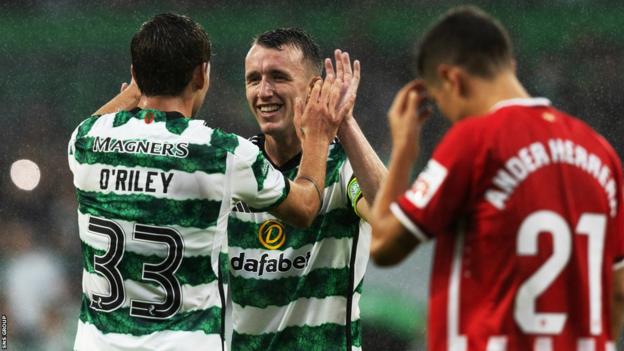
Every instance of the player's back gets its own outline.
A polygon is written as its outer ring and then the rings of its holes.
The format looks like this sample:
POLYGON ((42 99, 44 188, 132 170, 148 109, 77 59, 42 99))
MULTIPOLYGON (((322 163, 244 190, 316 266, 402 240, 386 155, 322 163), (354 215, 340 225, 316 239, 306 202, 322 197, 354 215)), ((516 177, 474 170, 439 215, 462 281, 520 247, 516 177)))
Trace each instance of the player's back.
POLYGON ((218 255, 225 236, 225 220, 231 206, 230 182, 245 182, 227 175, 228 153, 233 153, 240 141, 236 136, 206 127, 202 121, 190 120, 177 113, 166 113, 154 110, 137 110, 88 118, 75 131, 69 146, 69 156, 79 203, 78 214, 80 235, 84 260, 82 305, 75 349, 82 350, 222 350, 221 326, 222 287, 218 272, 218 255))
POLYGON ((453 178, 465 177, 466 186, 458 186, 457 193, 447 190, 446 196, 458 197, 447 202, 460 204, 454 214, 462 220, 454 220, 437 237, 431 300, 429 341, 431 350, 502 350, 513 351, 586 350, 599 351, 613 349, 610 333, 610 297, 613 265, 622 258, 621 226, 621 167, 618 157, 605 140, 583 123, 549 106, 538 99, 506 102, 487 116, 469 118, 455 125, 445 139, 447 146, 451 141, 458 153, 467 156, 453 166, 461 173, 453 178))

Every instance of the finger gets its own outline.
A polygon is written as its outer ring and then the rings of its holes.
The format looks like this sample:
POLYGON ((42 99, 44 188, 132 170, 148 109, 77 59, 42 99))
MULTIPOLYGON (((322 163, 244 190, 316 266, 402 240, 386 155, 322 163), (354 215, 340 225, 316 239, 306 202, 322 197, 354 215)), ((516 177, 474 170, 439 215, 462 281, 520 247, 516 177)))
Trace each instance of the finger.
POLYGON ((405 116, 408 118, 416 118, 417 114, 418 106, 419 93, 414 89, 413 89, 408 92, 406 101, 405 116))
POLYGON ((329 78, 330 76, 335 78, 335 74, 336 76, 332 62, 330 58, 326 58, 324 61, 325 75, 325 79, 329 78))
POLYGON ((353 71, 350 84, 349 90, 350 94, 356 95, 359 86, 360 80, 360 76, 361 68, 359 60, 355 60, 353 66, 353 71))
POLYGON ((411 90, 413 90, 417 85, 418 81, 412 81, 408 83, 397 93, 389 110, 389 115, 400 115, 404 112, 407 102, 407 96, 411 90))
POLYGON ((335 115, 335 112, 339 102, 342 98, 342 85, 337 83, 340 81, 336 81, 336 82, 332 87, 329 98, 328 106, 328 110, 331 115, 335 115))
POLYGON ((295 129, 297 135, 301 140, 304 136, 304 132, 302 126, 302 117, 304 113, 305 105, 305 104, 301 98, 297 97, 295 100, 294 117, 293 121, 295 129))
POLYGON ((122 92, 128 88, 129 84, 125 82, 124 81, 121 85, 120 90, 120 92, 122 92))
POLYGON ((408 83, 399 90, 396 94, 394 98, 388 113, 390 115, 400 115, 404 109, 406 95, 407 95, 410 89, 410 83, 408 83))
POLYGON ((301 98, 297 97, 295 100, 294 119, 294 124, 297 130, 298 130, 301 124, 301 119, 304 112, 304 104, 301 98))
POLYGON ((348 52, 343 52, 341 59, 342 61, 342 65, 344 68, 344 79, 347 80, 351 79, 352 75, 352 71, 350 59, 349 54, 348 52))
POLYGON ((334 53, 335 54, 336 70, 336 78, 339 82, 340 81, 344 80, 344 71, 343 64, 344 62, 342 58, 343 55, 341 50, 340 49, 336 49, 334 53))
POLYGON ((323 80, 322 88, 319 99, 321 103, 327 104, 329 100, 329 96, 331 93, 335 80, 335 76, 334 69, 332 64, 331 59, 327 58, 325 61, 326 75, 324 82, 323 80))
POLYGON ((298 96, 295 100, 295 108, 294 113, 295 111, 294 119, 295 121, 299 121, 299 120, 303 114, 304 110, 304 105, 302 101, 298 96))
POLYGON ((317 103, 319 98, 323 82, 323 80, 319 79, 314 83, 314 84, 312 89, 310 93, 310 96, 308 100, 308 105, 310 105, 313 103, 317 103))

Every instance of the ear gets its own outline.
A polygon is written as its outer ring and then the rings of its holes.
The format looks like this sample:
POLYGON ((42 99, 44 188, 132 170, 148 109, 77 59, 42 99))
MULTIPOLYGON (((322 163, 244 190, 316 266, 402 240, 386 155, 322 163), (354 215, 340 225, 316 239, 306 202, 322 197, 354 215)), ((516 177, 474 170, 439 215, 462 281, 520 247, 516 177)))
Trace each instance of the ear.
POLYGON ((192 82, 194 90, 201 90, 205 88, 209 84, 210 66, 209 62, 204 62, 196 67, 193 73, 192 82))
POLYGON ((440 64, 437 71, 439 78, 443 85, 446 85, 447 88, 457 96, 465 97, 469 94, 468 76, 464 69, 456 65, 440 64))

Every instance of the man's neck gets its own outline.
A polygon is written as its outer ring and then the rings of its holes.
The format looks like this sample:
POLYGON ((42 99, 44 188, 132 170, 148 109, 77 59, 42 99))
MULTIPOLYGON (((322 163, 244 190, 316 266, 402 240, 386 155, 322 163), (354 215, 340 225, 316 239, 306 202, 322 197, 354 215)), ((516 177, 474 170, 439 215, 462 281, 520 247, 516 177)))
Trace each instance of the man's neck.
POLYGON ((153 109, 163 111, 179 112, 186 117, 191 117, 192 115, 193 107, 192 100, 184 97, 185 96, 148 96, 142 95, 137 106, 142 109, 153 109))
POLYGON ((265 141, 264 148, 267 155, 271 162, 279 167, 281 167, 302 151, 300 141, 296 135, 295 131, 293 129, 292 133, 285 133, 282 135, 265 135, 265 141))
POLYGON ((530 96, 518 80, 513 70, 501 74, 492 80, 476 80, 471 86, 474 96, 468 106, 466 116, 480 116, 489 113, 494 105, 501 101, 517 98, 530 98, 530 96))

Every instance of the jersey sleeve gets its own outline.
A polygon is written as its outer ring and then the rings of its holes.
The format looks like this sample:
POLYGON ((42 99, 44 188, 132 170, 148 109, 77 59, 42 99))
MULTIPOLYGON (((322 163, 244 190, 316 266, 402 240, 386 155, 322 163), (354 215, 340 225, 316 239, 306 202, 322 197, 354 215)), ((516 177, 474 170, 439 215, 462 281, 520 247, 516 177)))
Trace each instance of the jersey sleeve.
POLYGON ((84 137, 92 127, 98 119, 96 115, 86 119, 81 122, 72 133, 68 145, 67 153, 68 155, 68 161, 70 170, 74 173, 76 168, 78 164, 76 157, 76 144, 77 140, 84 137))
POLYGON ((78 131, 77 127, 73 132, 70 138, 67 149, 68 161, 69 167, 73 174, 75 172, 76 164, 77 162, 75 156, 75 148, 76 136, 78 131))
POLYGON ((624 268, 624 177, 621 164, 616 154, 614 158, 615 168, 615 175, 617 186, 616 186, 618 193, 616 198, 618 202, 617 207, 617 211, 614 218, 614 225, 613 234, 615 238, 614 253, 614 260, 613 265, 614 269, 624 268))
POLYGON ((449 233, 458 220, 467 200, 470 187, 475 145, 471 133, 465 126, 455 125, 445 136, 439 145, 435 149, 432 157, 411 187, 390 206, 391 211, 404 227, 421 241, 426 241, 444 233, 449 233))
POLYGON ((264 156, 260 149, 247 140, 239 137, 239 146, 232 155, 230 163, 228 166, 230 179, 232 186, 232 197, 237 200, 243 201, 256 211, 263 211, 278 206, 287 196, 290 190, 289 181, 280 171, 276 170, 264 156))

